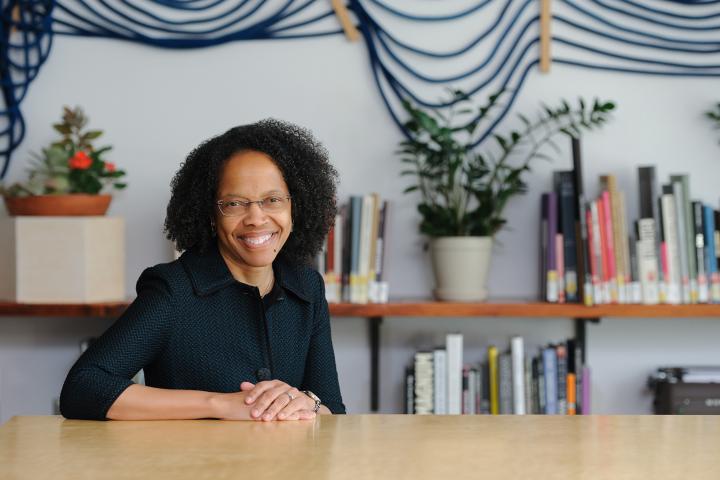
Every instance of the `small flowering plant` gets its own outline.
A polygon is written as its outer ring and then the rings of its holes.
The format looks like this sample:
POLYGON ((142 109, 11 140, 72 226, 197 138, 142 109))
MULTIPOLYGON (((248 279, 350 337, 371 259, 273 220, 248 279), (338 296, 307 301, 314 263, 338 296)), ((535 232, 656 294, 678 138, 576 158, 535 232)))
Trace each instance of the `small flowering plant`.
POLYGON ((105 146, 96 149, 91 143, 104 133, 100 130, 85 130, 88 120, 80 107, 73 108, 64 107, 61 122, 52 126, 63 137, 43 150, 41 154, 33 154, 32 166, 29 170, 29 180, 23 183, 16 183, 7 188, 0 187, 0 193, 11 196, 24 196, 54 194, 98 194, 107 186, 121 190, 127 185, 118 180, 126 174, 123 170, 118 170, 114 163, 104 160, 104 155, 113 147, 105 146))

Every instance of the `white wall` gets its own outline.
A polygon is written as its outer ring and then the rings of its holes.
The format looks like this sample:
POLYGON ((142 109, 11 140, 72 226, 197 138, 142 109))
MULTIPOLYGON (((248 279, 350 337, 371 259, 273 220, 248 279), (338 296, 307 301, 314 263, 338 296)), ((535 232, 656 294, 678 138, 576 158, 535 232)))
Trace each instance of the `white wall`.
MULTIPOLYGON (((22 106, 28 127, 27 138, 17 153, 7 180, 22 179, 28 152, 43 147, 55 137, 49 125, 57 120, 63 104, 84 106, 93 126, 107 130, 103 140, 116 147, 109 158, 128 171, 129 190, 116 195, 109 213, 126 218, 128 292, 144 267, 170 259, 170 249, 161 231, 171 176, 190 149, 203 140, 230 127, 273 115, 309 127, 327 146, 341 177, 340 196, 375 191, 394 202, 389 234, 387 269, 393 297, 428 297, 431 287, 429 265, 417 227, 414 197, 400 194, 406 183, 398 174, 401 165, 393 153, 401 136, 383 106, 371 76, 364 46, 336 37, 300 41, 235 43, 205 50, 174 52, 107 40, 56 37, 51 54, 22 106)), ((602 131, 588 135, 584 143, 586 191, 593 195, 599 173, 613 172, 627 194, 630 218, 636 217, 636 165, 657 164, 660 180, 674 172, 690 172, 693 196, 717 205, 720 167, 718 136, 700 114, 719 100, 718 80, 666 79, 575 70, 554 66, 550 75, 530 74, 514 110, 532 114, 539 101, 599 96, 619 103, 615 121, 602 131)), ((720 364, 720 352, 710 339, 719 338, 720 322, 685 320, 605 320, 589 329, 588 357, 594 370, 595 412, 612 413, 650 412, 650 397, 641 391, 646 376, 658 366, 672 364, 720 364)), ((4 319, 0 319, 0 423, 15 414, 50 413, 64 374, 74 360, 79 339, 103 330, 108 322, 88 319, 4 319)), ((439 341, 448 330, 464 331, 468 358, 478 360, 488 342, 505 343, 511 334, 525 334, 530 346, 572 335, 572 323, 564 319, 387 319, 382 328, 382 411, 401 411, 402 369, 416 347, 439 341)), ((530 193, 511 202, 507 210, 509 227, 498 235, 491 268, 491 297, 534 297, 538 289, 536 237, 539 193, 550 186, 552 169, 570 168, 569 155, 562 155, 552 164, 537 163, 529 177, 530 193)), ((369 358, 365 322, 361 319, 336 319, 333 328, 342 389, 350 412, 368 411, 369 358)))

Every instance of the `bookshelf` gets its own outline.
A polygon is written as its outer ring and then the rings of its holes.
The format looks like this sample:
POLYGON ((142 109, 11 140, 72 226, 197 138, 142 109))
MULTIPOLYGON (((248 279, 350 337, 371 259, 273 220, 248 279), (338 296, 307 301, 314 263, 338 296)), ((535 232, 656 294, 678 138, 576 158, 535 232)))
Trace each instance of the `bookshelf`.
MULTIPOLYGON (((379 410, 379 362, 380 328, 384 317, 455 317, 490 318, 505 317, 548 318, 567 318, 574 320, 576 341, 583 346, 583 355, 585 355, 586 325, 588 321, 598 323, 602 317, 625 318, 701 318, 720 319, 720 304, 645 305, 633 304, 607 304, 588 307, 578 304, 561 304, 522 300, 499 300, 481 303, 440 302, 424 299, 395 300, 386 304, 329 303, 331 317, 362 317, 368 319, 371 360, 371 379, 370 398, 371 410, 375 412, 379 410)), ((84 317, 110 318, 119 316, 129 305, 130 301, 88 304, 25 304, 9 302, 0 302, 0 316, 84 317)))

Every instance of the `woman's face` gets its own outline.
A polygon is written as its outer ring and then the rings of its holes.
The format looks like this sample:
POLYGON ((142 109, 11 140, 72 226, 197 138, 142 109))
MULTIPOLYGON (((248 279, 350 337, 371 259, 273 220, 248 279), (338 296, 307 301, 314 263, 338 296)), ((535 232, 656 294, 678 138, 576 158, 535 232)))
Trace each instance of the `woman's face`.
MULTIPOLYGON (((258 203, 253 203, 247 208, 241 208, 239 216, 225 216, 218 208, 216 212, 216 228, 220 250, 224 257, 239 267, 261 267, 271 265, 288 238, 292 228, 290 201, 285 201, 279 211, 268 212, 263 210, 258 203)), ((290 194, 281 172, 274 162, 266 154, 256 151, 243 151, 232 156, 223 168, 218 188, 217 199, 226 202, 235 200, 246 201, 257 201, 273 197, 285 199, 290 194)))

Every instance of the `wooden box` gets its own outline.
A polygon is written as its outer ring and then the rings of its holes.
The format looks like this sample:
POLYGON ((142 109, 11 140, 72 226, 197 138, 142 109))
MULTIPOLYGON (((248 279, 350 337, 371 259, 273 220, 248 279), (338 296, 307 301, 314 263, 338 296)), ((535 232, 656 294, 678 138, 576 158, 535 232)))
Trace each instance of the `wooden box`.
POLYGON ((0 299, 22 303, 85 303, 126 300, 125 281, 125 246, 124 219, 115 217, 65 217, 20 216, 0 219, 0 299))

